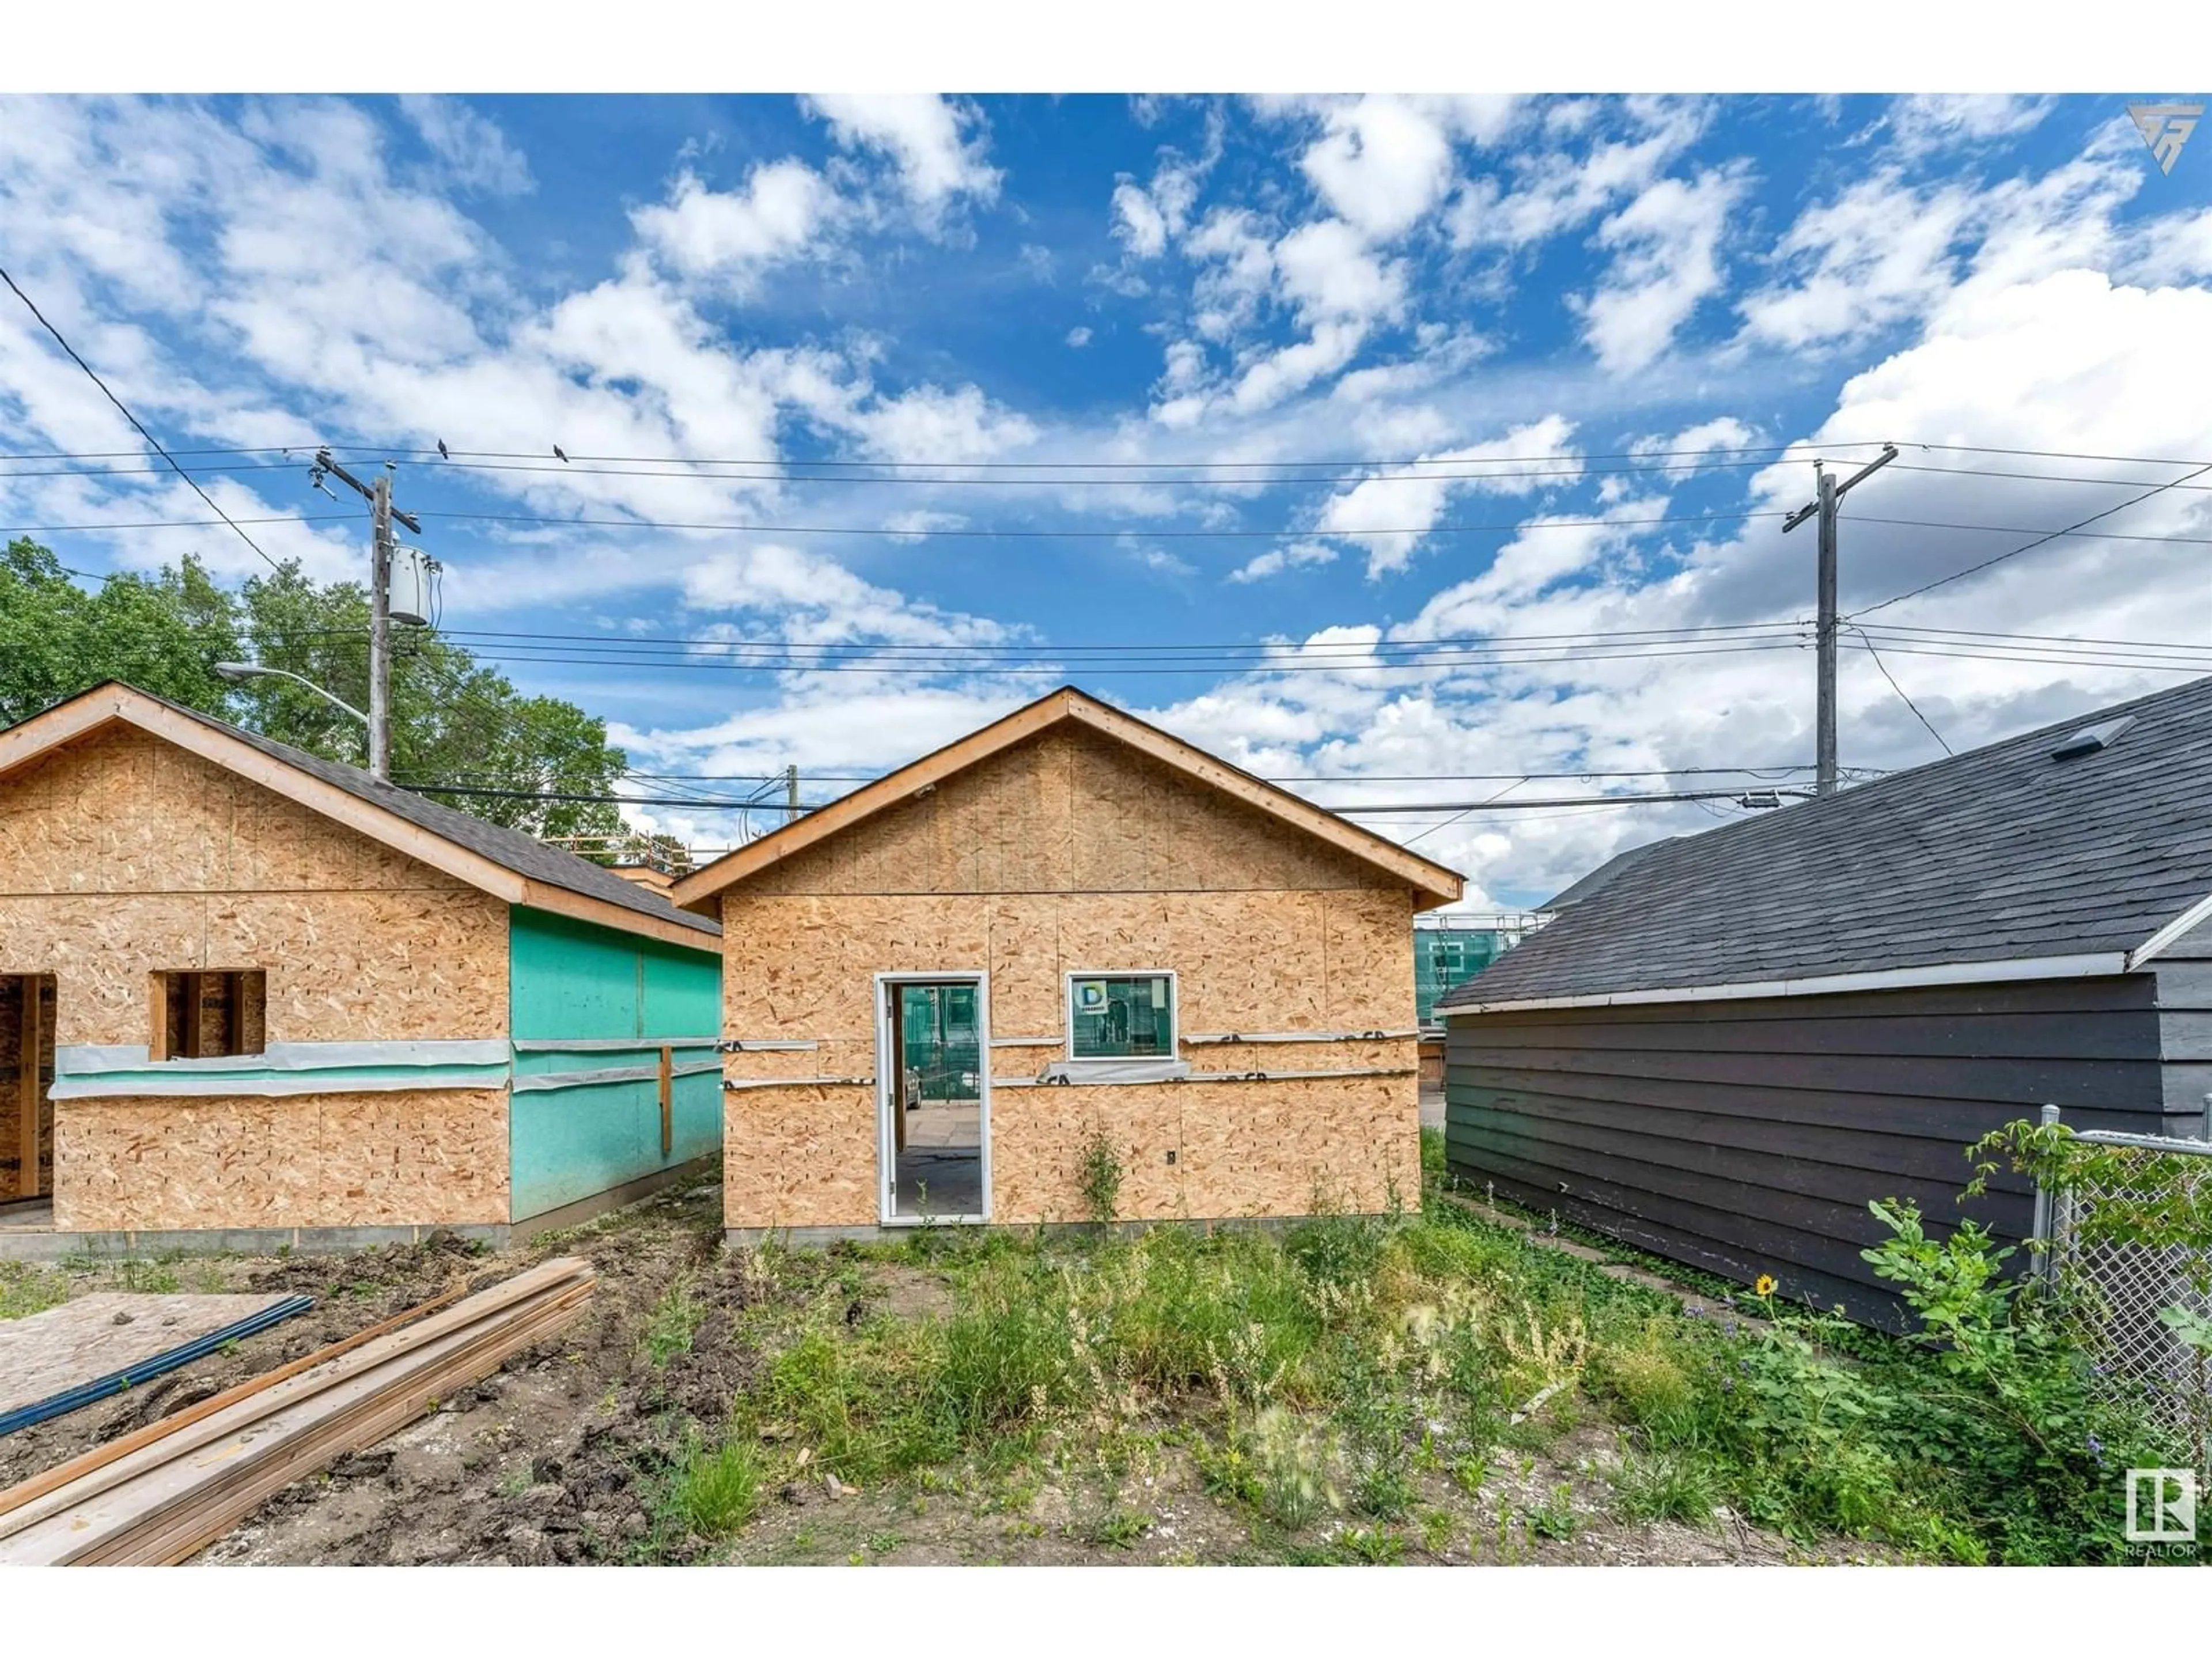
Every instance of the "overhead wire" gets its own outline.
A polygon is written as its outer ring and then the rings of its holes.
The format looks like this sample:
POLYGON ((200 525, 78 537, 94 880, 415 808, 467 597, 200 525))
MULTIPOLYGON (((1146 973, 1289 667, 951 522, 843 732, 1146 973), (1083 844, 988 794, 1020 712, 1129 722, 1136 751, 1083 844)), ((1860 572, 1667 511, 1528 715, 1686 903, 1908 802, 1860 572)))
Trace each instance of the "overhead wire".
POLYGON ((0 268, 0 277, 64 351, 102 392, 108 401, 185 482, 252 550, 274 569, 282 567, 212 498, 140 421, 46 317, 4 268, 0 268))

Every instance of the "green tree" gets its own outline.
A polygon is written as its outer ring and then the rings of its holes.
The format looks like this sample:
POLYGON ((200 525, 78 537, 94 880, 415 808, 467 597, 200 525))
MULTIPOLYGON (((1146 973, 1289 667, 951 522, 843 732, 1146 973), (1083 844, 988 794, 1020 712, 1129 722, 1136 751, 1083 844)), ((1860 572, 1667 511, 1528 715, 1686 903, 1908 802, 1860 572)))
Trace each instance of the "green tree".
MULTIPOLYGON (((368 704, 368 596, 359 583, 315 584, 292 561, 228 593, 191 558, 154 578, 117 575, 91 592, 78 586, 48 549, 19 539, 0 561, 0 726, 9 725, 106 679, 118 679, 330 759, 364 765, 367 744, 362 724, 299 684, 269 677, 232 686, 213 672, 215 662, 246 657, 300 676, 358 709, 368 704)), ((533 799, 549 794, 611 793, 626 770, 626 756, 606 742, 604 723, 564 699, 529 696, 428 628, 394 628, 392 780, 404 786, 453 785, 500 793, 462 794, 423 790, 431 799, 535 836, 620 836, 627 832, 611 802, 533 799)))
POLYGON ((239 654, 239 638, 232 602, 195 560, 151 577, 117 574, 89 590, 76 585, 50 549, 18 538, 0 553, 0 726, 9 726, 108 678, 123 679, 148 691, 228 719, 236 711, 229 687, 213 672, 212 663, 239 654))

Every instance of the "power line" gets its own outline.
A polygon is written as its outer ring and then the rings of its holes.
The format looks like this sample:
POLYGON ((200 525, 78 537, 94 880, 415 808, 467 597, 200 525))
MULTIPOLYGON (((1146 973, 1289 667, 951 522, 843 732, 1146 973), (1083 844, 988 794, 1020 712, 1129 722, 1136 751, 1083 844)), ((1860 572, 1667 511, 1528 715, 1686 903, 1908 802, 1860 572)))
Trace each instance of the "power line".
POLYGON ((64 351, 78 366, 147 442, 216 514, 273 569, 282 568, 211 497, 136 416, 45 315, 4 268, 0 268, 0 277, 64 351))
POLYGON ((2188 481, 2212 470, 2212 462, 2207 462, 2175 479, 2161 483, 2063 529, 2045 533, 2027 543, 1963 569, 1852 613, 1853 620, 1954 582, 2032 550, 2053 540, 2073 533, 2094 522, 2170 489, 2189 487, 2188 481))
MULTIPOLYGON (((718 457, 668 454, 598 454, 578 452, 569 457, 571 463, 705 465, 769 468, 794 466, 878 470, 951 469, 979 471, 1170 470, 1196 471, 1273 467, 1340 471, 1547 463, 1563 459, 1560 452, 1462 459, 1446 456, 1334 458, 1264 457, 1248 459, 1221 457, 1187 461, 1162 459, 1101 460, 1064 457, 1018 461, 978 458, 882 459, 846 459, 827 457, 718 457)), ((1915 451, 2162 466, 2195 467, 2202 459, 1879 439, 1855 440, 1820 439, 1776 444, 1579 453, 1583 460, 1641 460, 1783 454, 1797 450, 1817 455, 1847 450, 1880 448, 1887 441, 1915 451)), ((422 447, 307 437, 287 444, 178 449, 176 454, 191 457, 311 454, 319 448, 381 456, 474 459, 545 460, 546 453, 422 447)), ((0 462, 137 459, 137 451, 64 452, 0 452, 0 462)))
MULTIPOLYGON (((1652 461, 1674 459, 1752 456, 1807 450, 1878 447, 1882 440, 1819 443, 1808 441, 1768 445, 1464 457, 1323 459, 1265 458, 1182 461, 1158 459, 1116 461, 1060 458, 1018 461, 978 459, 843 459, 824 457, 739 458, 669 455, 571 454, 562 465, 574 471, 586 464, 742 467, 777 470, 795 467, 896 471, 924 469, 980 472, 1123 471, 1148 468, 1183 472, 1272 467, 1343 471, 1549 464, 1592 460, 1652 461)), ((548 453, 425 448, 311 440, 289 445, 178 451, 193 456, 311 454, 319 448, 398 457, 434 458, 441 465, 461 465, 471 460, 546 461, 548 453)), ((136 452, 32 452, 0 453, 0 462, 137 459, 136 452)))
POLYGON ((1861 635, 1869 653, 1891 687, 1943 749, 1948 756, 1955 752, 1897 681, 1883 662, 1870 637, 1867 636, 1865 629, 1855 624, 1849 625, 1861 635))
MULTIPOLYGON (((1677 804, 1701 800, 1735 799, 1746 792, 1737 789, 1638 793, 1625 795, 1543 798, 1506 803, 1494 796, 1480 801, 1334 805, 1317 802, 1308 803, 1342 816, 1449 812, 1460 814, 1550 808, 1677 804)), ((563 802, 588 802, 665 806, 719 806, 728 811, 765 803, 708 803, 681 797, 632 796, 607 793, 519 790, 418 781, 406 786, 414 793, 563 802)), ((802 803, 802 810, 816 811, 830 802, 802 803)))

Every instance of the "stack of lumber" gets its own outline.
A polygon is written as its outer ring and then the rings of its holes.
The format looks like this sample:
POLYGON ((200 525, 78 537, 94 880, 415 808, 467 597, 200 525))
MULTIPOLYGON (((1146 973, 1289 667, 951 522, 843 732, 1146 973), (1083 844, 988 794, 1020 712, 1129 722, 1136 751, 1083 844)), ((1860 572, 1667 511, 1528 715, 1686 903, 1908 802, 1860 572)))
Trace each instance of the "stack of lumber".
POLYGON ((458 1291, 233 1389, 0 1493, 0 1565, 167 1565, 184 1561, 225 1534, 273 1494, 350 1452, 374 1445, 447 1397, 489 1375, 509 1357, 559 1331, 579 1316, 597 1281, 587 1261, 560 1258, 465 1298, 458 1291))

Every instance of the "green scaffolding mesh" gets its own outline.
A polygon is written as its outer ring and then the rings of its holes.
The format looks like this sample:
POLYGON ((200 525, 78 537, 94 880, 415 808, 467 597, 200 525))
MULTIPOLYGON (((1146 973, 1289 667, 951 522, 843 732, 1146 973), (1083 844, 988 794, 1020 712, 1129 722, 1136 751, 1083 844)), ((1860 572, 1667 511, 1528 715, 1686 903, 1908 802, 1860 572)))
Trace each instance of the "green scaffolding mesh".
POLYGON ((1505 951, 1512 940, 1501 931, 1490 929, 1421 927, 1414 929, 1414 956, 1417 1024, 1425 1028, 1435 1024, 1434 1003, 1447 991, 1480 973, 1505 951))
POLYGON ((981 1049, 977 1017, 977 988, 971 984, 901 987, 903 1065, 909 1073, 919 1074, 921 1099, 928 1100, 968 1100, 978 1097, 981 1049))

